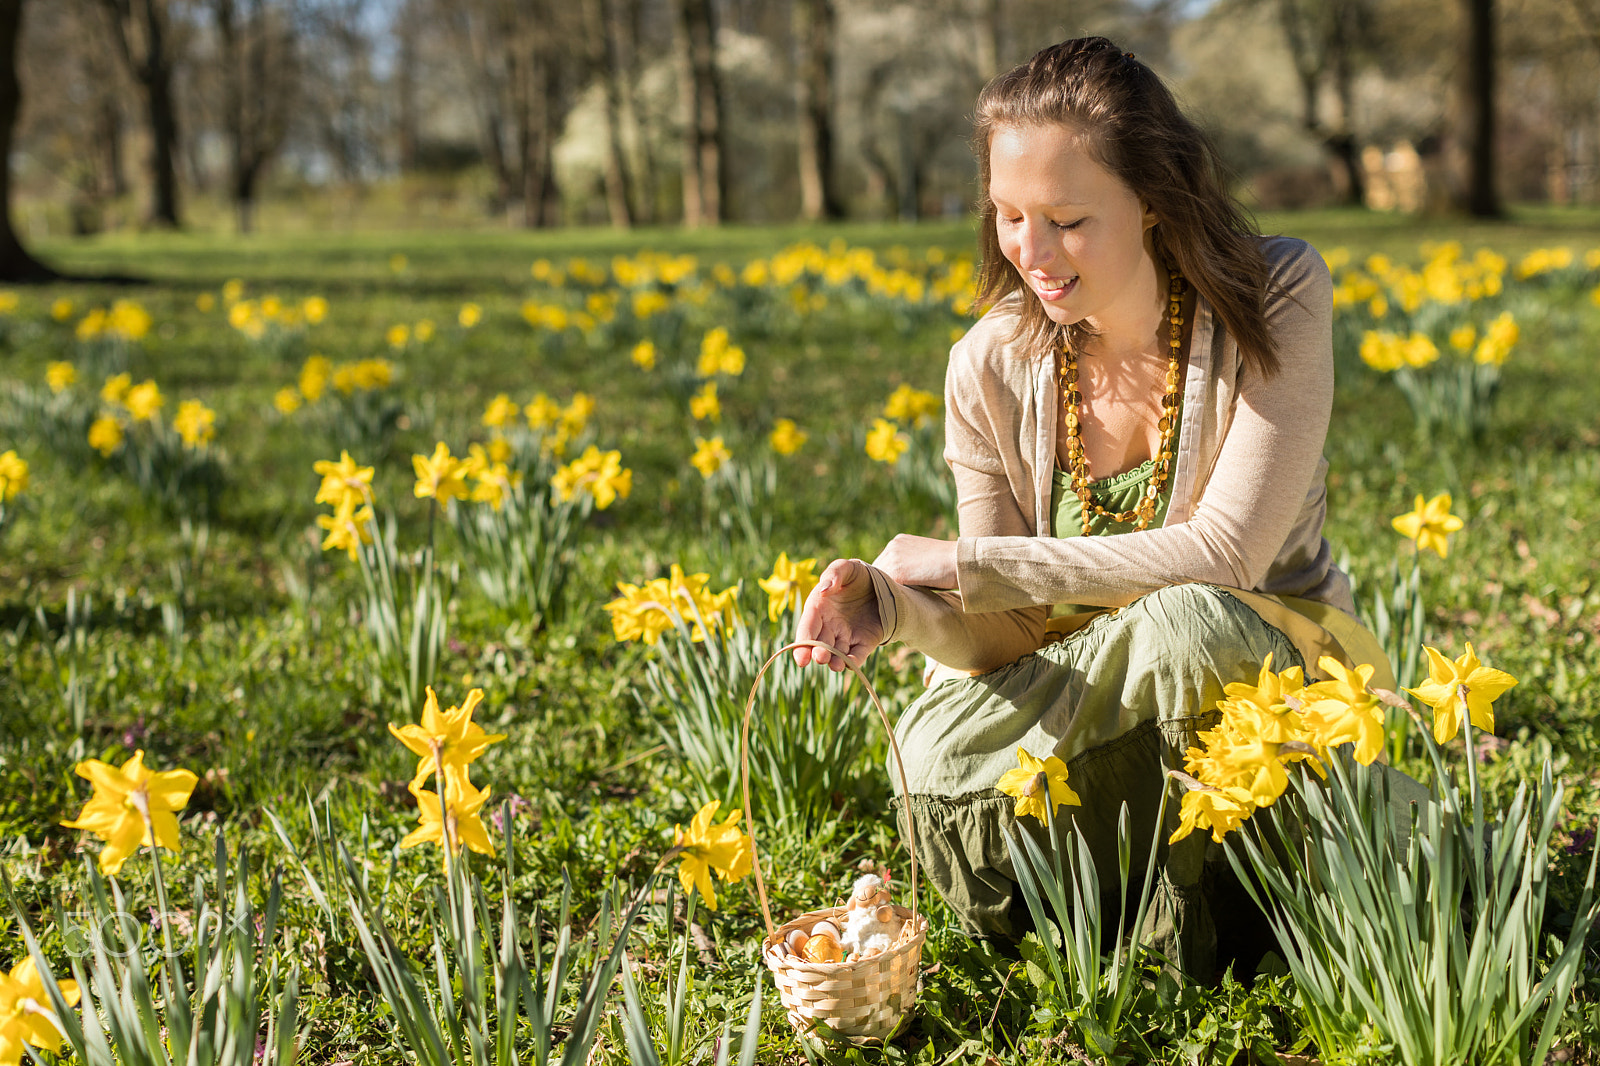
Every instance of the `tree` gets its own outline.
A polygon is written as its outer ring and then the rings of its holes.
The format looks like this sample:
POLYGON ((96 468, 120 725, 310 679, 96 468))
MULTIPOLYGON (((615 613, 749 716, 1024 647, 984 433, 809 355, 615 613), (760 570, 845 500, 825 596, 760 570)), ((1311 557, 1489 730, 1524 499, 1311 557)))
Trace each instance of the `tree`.
POLYGON ((295 103, 295 12, 274 7, 262 0, 245 0, 242 18, 237 0, 210 0, 218 35, 224 106, 224 123, 230 143, 230 189, 235 203, 238 231, 251 232, 257 182, 265 166, 281 147, 288 132, 288 116, 295 103))
POLYGON ((50 280, 56 276, 54 271, 37 261, 20 243, 11 220, 11 158, 13 138, 22 98, 21 85, 17 72, 17 47, 22 25, 23 0, 0 0, 0 280, 11 282, 50 280))
POLYGON ((143 90, 151 143, 149 165, 153 193, 150 220, 154 225, 177 228, 181 225, 176 165, 179 131, 173 88, 174 55, 171 47, 167 0, 101 0, 111 19, 113 40, 122 59, 143 90))
POLYGON ((1362 27, 1370 17, 1365 0, 1276 0, 1277 12, 1301 88, 1301 123, 1307 134, 1318 140, 1336 161, 1345 201, 1356 206, 1365 202, 1365 185, 1358 140, 1353 123, 1355 53, 1361 43, 1362 27), (1331 77, 1338 106, 1338 120, 1330 125, 1323 120, 1321 104, 1325 80, 1331 77))
POLYGON ((630 228, 635 221, 630 192, 631 185, 622 144, 623 81, 624 75, 620 55, 619 31, 623 30, 621 14, 603 0, 584 0, 582 6, 589 49, 589 68, 600 79, 605 123, 606 156, 604 172, 605 199, 611 223, 618 228, 630 228))
POLYGON ((833 0, 793 0, 793 19, 797 53, 795 91, 799 139, 798 154, 802 217, 808 221, 841 219, 845 212, 838 191, 834 162, 833 101, 836 11, 833 0))
POLYGON ((1466 23, 1463 72, 1461 89, 1465 128, 1463 132, 1467 161, 1467 177, 1465 201, 1462 205, 1471 216, 1483 218, 1498 218, 1504 214, 1497 190, 1495 161, 1496 45, 1494 0, 1463 0, 1466 23))
POLYGON ((725 128, 722 96, 716 62, 716 37, 712 0, 677 0, 675 41, 683 131, 682 156, 684 219, 685 226, 716 225, 724 220, 727 180, 724 141, 725 128))

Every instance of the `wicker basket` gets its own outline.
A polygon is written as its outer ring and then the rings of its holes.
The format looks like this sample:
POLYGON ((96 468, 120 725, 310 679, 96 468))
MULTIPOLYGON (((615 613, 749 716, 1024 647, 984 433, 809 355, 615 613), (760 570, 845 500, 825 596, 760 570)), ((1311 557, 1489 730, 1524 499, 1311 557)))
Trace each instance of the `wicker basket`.
POLYGON ((928 929, 927 918, 918 912, 918 873, 914 829, 907 824, 907 849, 910 855, 911 908, 893 906, 894 915, 902 921, 901 931, 892 947, 877 954, 838 963, 813 963, 789 955, 784 946, 785 938, 794 928, 808 931, 821 919, 841 919, 847 908, 835 907, 808 912, 775 927, 765 889, 758 850, 754 848, 754 829, 749 782, 749 731, 756 693, 767 670, 780 657, 803 645, 825 649, 847 665, 866 689, 884 725, 904 793, 907 784, 895 736, 878 697, 864 675, 837 650, 817 641, 800 641, 785 646, 768 659, 754 681, 745 709, 741 746, 741 778, 746 826, 752 841, 754 879, 767 932, 761 955, 772 972, 791 1024, 802 1034, 812 1033, 820 1023, 854 1043, 877 1044, 894 1034, 908 1018, 920 987, 920 960, 928 929))

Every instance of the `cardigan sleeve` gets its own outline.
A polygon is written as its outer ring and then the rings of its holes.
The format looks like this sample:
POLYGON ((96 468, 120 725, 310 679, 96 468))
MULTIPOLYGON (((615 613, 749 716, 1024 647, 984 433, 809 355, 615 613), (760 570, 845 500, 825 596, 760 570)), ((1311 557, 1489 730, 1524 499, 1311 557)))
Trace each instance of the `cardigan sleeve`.
MULTIPOLYGON (((946 459, 957 482, 959 527, 961 537, 1032 537, 1035 524, 1019 503, 1013 480, 1032 476, 1014 460, 1010 469, 995 442, 1002 434, 1015 435, 1016 429, 1004 418, 990 418, 996 405, 979 402, 974 382, 985 376, 981 364, 966 347, 981 342, 971 335, 953 349, 945 386, 946 414, 946 459)), ((1021 605, 1011 610, 978 614, 967 609, 960 591, 905 586, 872 569, 885 641, 901 640, 940 663, 962 670, 980 671, 994 668, 1037 650, 1043 639, 1048 605, 1021 605)), ((1004 400, 1012 416, 1028 399, 1013 394, 1004 400)), ((984 332, 998 328, 990 322, 984 332)))
POLYGON ((1331 281, 1320 255, 1303 243, 1297 254, 1276 264, 1265 312, 1281 366, 1272 378, 1241 368, 1232 413, 1216 461, 1189 520, 1157 529, 1093 537, 1060 539, 1010 533, 968 535, 964 523, 957 550, 960 599, 968 612, 996 612, 1062 601, 1116 607, 1164 586, 1200 582, 1251 590, 1261 587, 1297 522, 1319 472, 1333 398, 1333 365, 1331 345, 1331 281))

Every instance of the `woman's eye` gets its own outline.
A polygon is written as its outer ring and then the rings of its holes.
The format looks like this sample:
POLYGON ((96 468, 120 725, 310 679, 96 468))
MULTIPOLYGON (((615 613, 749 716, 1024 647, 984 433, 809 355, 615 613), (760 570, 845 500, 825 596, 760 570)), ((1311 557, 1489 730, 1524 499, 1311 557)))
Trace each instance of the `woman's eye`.
POLYGON ((1073 230, 1082 224, 1083 219, 1078 219, 1070 222, 1054 222, 1053 225, 1060 230, 1073 230))

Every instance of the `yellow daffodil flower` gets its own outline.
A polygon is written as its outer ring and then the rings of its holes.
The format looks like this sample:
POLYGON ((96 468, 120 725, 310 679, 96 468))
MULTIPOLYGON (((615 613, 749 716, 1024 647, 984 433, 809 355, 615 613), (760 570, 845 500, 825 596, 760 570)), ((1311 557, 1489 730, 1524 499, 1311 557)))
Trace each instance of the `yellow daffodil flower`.
POLYGON ((651 340, 645 339, 637 343, 631 351, 630 357, 633 363, 642 370, 647 371, 653 370, 656 364, 657 354, 655 346, 651 340))
POLYGON ((315 403, 325 392, 332 374, 332 363, 328 358, 320 354, 314 354, 307 358, 301 369, 298 380, 299 390, 307 402, 315 403))
POLYGON ((458 324, 465 329, 472 329, 481 321, 483 313, 481 306, 477 303, 469 302, 462 306, 458 314, 458 324))
POLYGON ((165 848, 176 853, 180 848, 179 827, 174 813, 184 808, 198 779, 194 773, 183 769, 156 773, 143 766, 144 753, 140 749, 119 768, 91 758, 77 764, 74 772, 93 783, 95 792, 75 820, 60 823, 63 827, 85 829, 107 842, 99 856, 100 869, 109 876, 115 876, 140 845, 165 848))
POLYGON ((904 423, 913 423, 920 426, 930 422, 940 409, 941 401, 935 393, 914 389, 908 384, 901 384, 889 398, 883 411, 884 417, 904 423))
POLYGON ((808 438, 808 434, 799 428, 793 420, 786 418, 778 418, 768 438, 770 447, 780 455, 787 456, 795 454, 804 444, 808 438))
POLYGON ((425 343, 431 340, 435 333, 436 329, 435 323, 430 319, 421 319, 413 326, 412 335, 418 343, 425 343))
POLYGON ((1469 715, 1472 725, 1488 733, 1494 732, 1493 701, 1518 683, 1516 678, 1502 671, 1483 666, 1468 642, 1465 655, 1453 661, 1431 646, 1423 646, 1429 661, 1429 679, 1406 691, 1430 705, 1434 711, 1433 733, 1436 741, 1443 746, 1461 731, 1463 710, 1469 715))
POLYGON ((276 391, 273 398, 274 408, 281 414, 286 416, 292 414, 302 406, 302 400, 300 392, 295 387, 286 386, 276 391))
POLYGON ((321 550, 344 550, 352 562, 356 561, 360 545, 372 543, 372 534, 369 527, 374 518, 374 512, 370 505, 357 508, 348 503, 340 506, 333 515, 318 515, 316 521, 318 526, 328 532, 321 545, 321 550))
POLYGON ((100 396, 106 403, 121 405, 132 386, 131 377, 128 373, 120 373, 107 379, 100 392, 100 396))
MULTIPOLYGON (((7 973, 0 972, 0 1066, 17 1066, 25 1059, 25 1044, 56 1054, 61 1053, 63 1034, 51 1005, 51 999, 32 957, 26 955, 7 973)), ((80 988, 73 979, 56 982, 60 993, 68 1006, 76 1006, 80 999, 80 988)))
POLYGON ((373 501, 372 481, 375 471, 373 467, 360 467, 347 451, 342 451, 338 462, 323 460, 313 463, 314 472, 321 476, 322 480, 314 502, 330 504, 339 510, 351 510, 358 505, 373 501))
POLYGON ((1367 689, 1375 668, 1365 664, 1350 670, 1329 655, 1318 660, 1318 669, 1332 679, 1305 686, 1300 695, 1302 702, 1301 716, 1314 745, 1328 748, 1348 741, 1355 744, 1354 758, 1363 765, 1370 765, 1382 751, 1385 738, 1385 711, 1381 700, 1367 689))
POLYGON ((63 361, 54 361, 48 364, 46 372, 46 381, 52 392, 58 394, 73 385, 77 379, 77 373, 75 368, 71 363, 63 361))
POLYGON ((398 323, 389 327, 385 333, 385 341, 391 348, 398 349, 405 348, 411 337, 411 329, 409 325, 404 323, 398 323))
POLYGON ((732 460, 732 456, 724 444, 723 438, 719 435, 708 439, 696 437, 696 449, 689 461, 700 473, 704 479, 708 479, 726 463, 732 460))
POLYGON ((109 457, 123 444, 124 432, 120 423, 112 416, 102 415, 91 424, 88 434, 88 443, 104 457, 109 457))
POLYGON ((0 503, 12 499, 27 489, 29 482, 29 467, 26 461, 21 458, 14 449, 0 454, 0 503))
POLYGON ((329 307, 328 301, 320 295, 315 295, 307 298, 303 303, 301 310, 306 322, 313 325, 321 323, 326 317, 329 307))
POLYGON ((480 445, 472 445, 472 451, 483 460, 473 466, 472 476, 475 482, 469 497, 473 502, 488 503, 496 511, 501 510, 514 487, 522 482, 522 472, 510 472, 505 462, 492 460, 480 445))
POLYGON ((50 308, 50 317, 57 322, 65 322, 71 317, 75 309, 73 302, 69 298, 61 297, 53 301, 50 308))
POLYGON ((786 606, 798 614, 806 597, 818 582, 819 578, 815 571, 817 558, 809 558, 790 562, 785 551, 781 552, 770 576, 758 581, 760 587, 769 597, 768 607, 769 619, 775 623, 786 606))
POLYGON ((517 417, 521 408, 504 393, 499 393, 489 402, 482 417, 482 424, 490 428, 503 429, 509 426, 517 417))
POLYGON ((452 456, 446 443, 440 440, 431 456, 413 454, 413 463, 416 480, 413 494, 418 498, 434 498, 442 508, 450 499, 467 497, 468 492, 463 475, 463 461, 452 456))
POLYGON ((135 421, 149 421, 155 418, 164 404, 164 399, 155 381, 147 380, 129 389, 123 401, 124 405, 135 421))
POLYGON ((461 705, 441 712, 436 694, 429 686, 420 724, 389 725, 389 731, 419 758, 411 787, 421 787, 442 765, 446 777, 457 776, 465 782, 468 767, 492 744, 505 739, 506 734, 489 734, 471 718, 483 697, 482 689, 473 688, 461 705))
POLYGON ((491 856, 496 853, 480 813, 490 794, 488 785, 480 791, 473 788, 463 772, 460 778, 448 777, 443 786, 445 796, 442 804, 438 794, 422 789, 415 781, 408 788, 418 804, 419 826, 399 842, 399 848, 408 849, 423 843, 433 843, 440 846, 444 854, 444 869, 448 873, 452 859, 452 848, 464 845, 474 851, 491 856))
POLYGON ((143 307, 136 302, 128 300, 116 300, 106 317, 105 332, 129 342, 140 340, 147 335, 153 323, 152 317, 143 307))
POLYGON ((1068 771, 1063 761, 1053 754, 1042 760, 1035 757, 1019 746, 1017 752, 1019 767, 1003 774, 995 787, 1016 799, 1014 812, 1017 819, 1031 815, 1043 823, 1057 811, 1062 804, 1081 805, 1081 799, 1067 784, 1068 771))
POLYGON ((186 447, 197 448, 212 441, 215 437, 215 412, 209 408, 200 400, 190 399, 182 402, 173 420, 173 427, 183 441, 186 447))
POLYGON ((899 458, 909 448, 909 442, 904 434, 899 432, 895 424, 879 417, 874 422, 867 435, 865 449, 867 455, 876 461, 892 465, 898 462, 899 458))
POLYGON ((735 810, 721 824, 712 822, 721 801, 713 800, 702 807, 694 817, 688 830, 675 825, 673 849, 683 857, 678 876, 686 892, 698 890, 706 904, 714 912, 717 908, 717 900, 711 875, 713 871, 724 881, 738 881, 752 870, 754 850, 753 840, 736 828, 743 811, 735 810))
POLYGON ((562 411, 561 406, 545 393, 539 392, 523 407, 523 414, 529 429, 538 432, 553 426, 560 418, 562 411))
POLYGON ((1226 834, 1239 827, 1256 809, 1248 791, 1238 787, 1221 788, 1203 787, 1184 792, 1180 808, 1180 827, 1169 837, 1169 844, 1174 844, 1186 837, 1197 828, 1210 830, 1214 841, 1221 844, 1226 834))
POLYGON ((690 400, 690 414, 696 420, 720 421, 721 409, 715 381, 708 381, 690 400))
POLYGON ((1448 535, 1463 528, 1463 519, 1450 513, 1453 498, 1447 491, 1425 501, 1422 494, 1417 494, 1413 511, 1394 518, 1391 523, 1395 530, 1415 543, 1418 551, 1432 550, 1445 559, 1448 551, 1448 535))
POLYGON ((631 493, 632 471, 620 465, 620 451, 614 450, 602 453, 597 446, 590 445, 581 456, 557 470, 550 483, 563 502, 570 501, 579 490, 590 492, 598 509, 605 510, 618 498, 625 498, 631 493))

